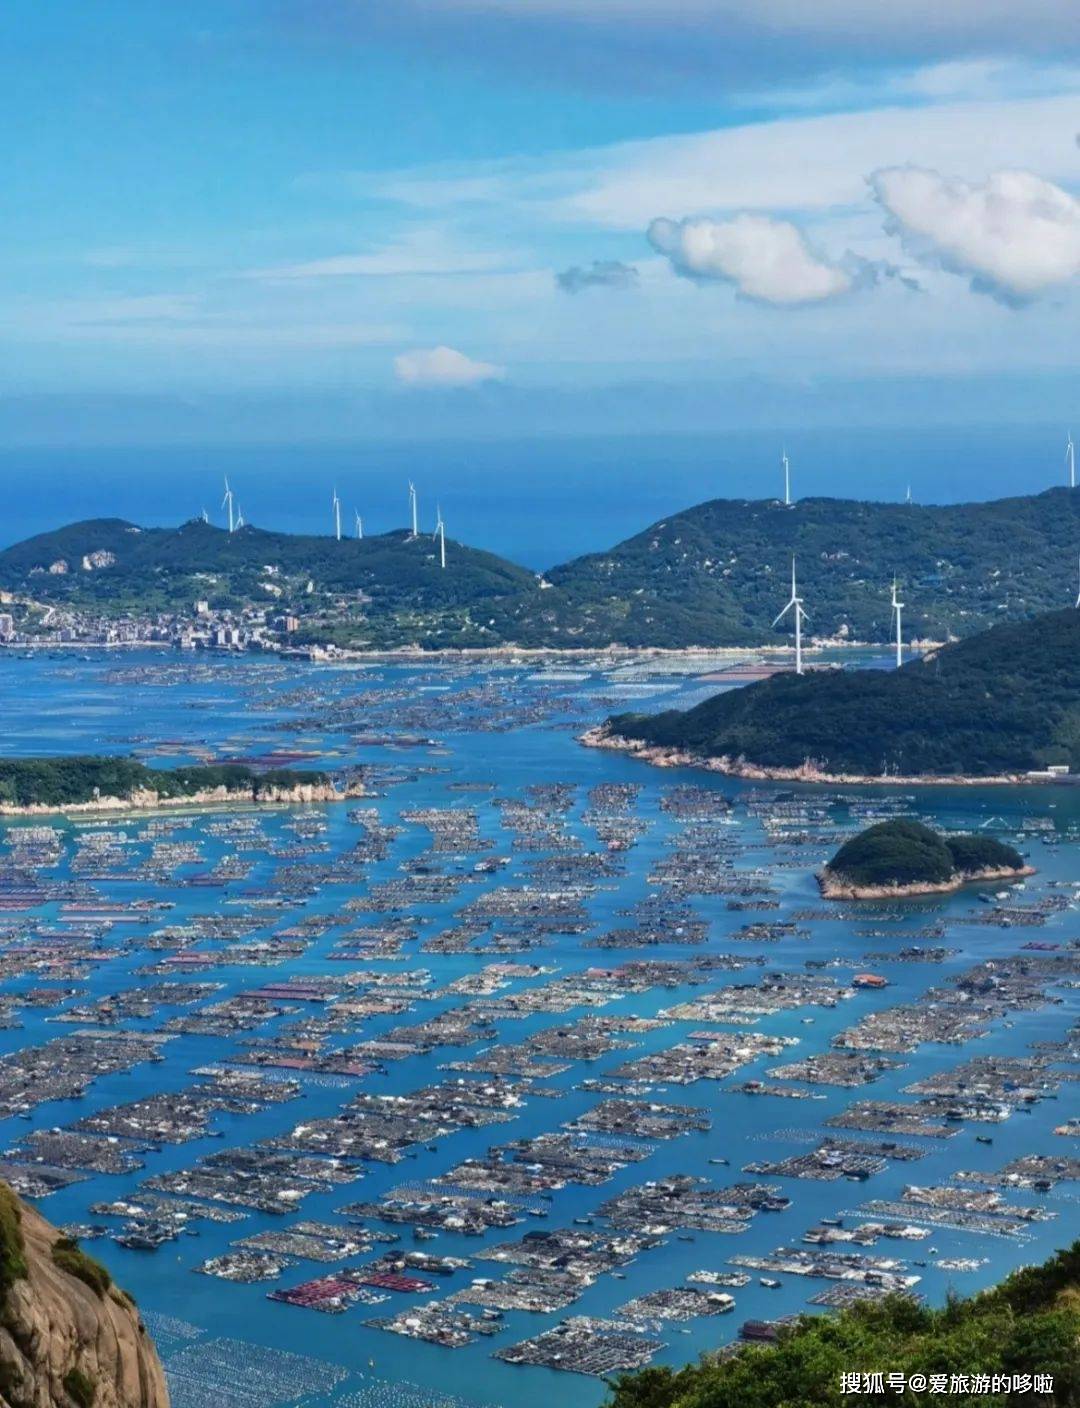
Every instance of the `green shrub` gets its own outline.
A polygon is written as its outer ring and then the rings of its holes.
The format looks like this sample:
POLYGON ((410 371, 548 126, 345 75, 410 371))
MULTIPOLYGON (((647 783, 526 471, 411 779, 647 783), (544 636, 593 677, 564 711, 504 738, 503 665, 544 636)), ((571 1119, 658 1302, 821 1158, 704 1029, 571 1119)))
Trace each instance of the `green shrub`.
POLYGON ((795 1325, 781 1329, 776 1347, 741 1346, 725 1360, 705 1358, 680 1370, 658 1367, 620 1376, 611 1383, 606 1408, 835 1408, 846 1400, 856 1406, 892 1402, 924 1408, 1004 1408, 1005 1403, 1031 1404, 1033 1408, 1076 1408, 1080 1403, 1080 1309, 1069 1296, 1080 1284, 1080 1245, 1079 1241, 1041 1267, 1024 1268, 990 1291, 967 1299, 953 1299, 936 1309, 898 1295, 880 1302, 859 1304, 834 1314, 801 1317, 795 1325), (929 1393, 841 1396, 841 1374, 877 1370, 913 1374, 1049 1374, 1054 1380, 1052 1396, 929 1393))
POLYGON ((52 1260, 57 1267, 84 1282, 100 1297, 104 1296, 111 1286, 111 1276, 106 1268, 79 1248, 76 1242, 69 1237, 61 1237, 52 1245, 52 1260))
POLYGON ((76 1367, 72 1367, 65 1375, 62 1382, 65 1390, 78 1408, 92 1408, 96 1392, 96 1386, 92 1379, 76 1367))
POLYGON ((17 1197, 6 1184, 0 1183, 0 1302, 4 1299, 15 1281, 26 1277, 27 1269, 23 1236, 21 1228, 21 1212, 17 1197))

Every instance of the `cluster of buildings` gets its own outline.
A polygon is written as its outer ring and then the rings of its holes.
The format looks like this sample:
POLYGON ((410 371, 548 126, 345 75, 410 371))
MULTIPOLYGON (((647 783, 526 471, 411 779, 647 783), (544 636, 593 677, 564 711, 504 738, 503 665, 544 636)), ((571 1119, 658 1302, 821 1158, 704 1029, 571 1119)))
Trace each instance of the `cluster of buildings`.
POLYGON ((44 645, 110 647, 115 646, 164 645, 193 650, 281 650, 301 630, 301 618, 293 614, 254 607, 217 609, 206 600, 195 601, 190 614, 175 610, 143 614, 113 614, 80 607, 47 607, 42 615, 26 613, 8 594, 2 594, 0 604, 14 609, 0 610, 0 645, 29 647, 44 645))

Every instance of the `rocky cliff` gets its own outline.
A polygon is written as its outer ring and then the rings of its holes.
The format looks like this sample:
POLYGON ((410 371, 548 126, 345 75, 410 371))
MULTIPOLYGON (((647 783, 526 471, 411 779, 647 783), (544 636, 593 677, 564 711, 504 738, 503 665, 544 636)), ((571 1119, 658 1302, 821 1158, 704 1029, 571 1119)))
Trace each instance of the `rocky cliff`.
POLYGON ((161 1363, 131 1299, 111 1283, 108 1273, 0 1183, 0 1408, 168 1408, 169 1396, 161 1363))

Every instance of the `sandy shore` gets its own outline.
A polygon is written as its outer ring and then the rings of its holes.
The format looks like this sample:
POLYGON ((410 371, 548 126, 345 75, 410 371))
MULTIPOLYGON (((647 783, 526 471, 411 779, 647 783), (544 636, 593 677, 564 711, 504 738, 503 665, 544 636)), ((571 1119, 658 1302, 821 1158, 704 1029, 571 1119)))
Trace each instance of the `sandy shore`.
POLYGON ((963 786, 1076 784, 1077 779, 1069 775, 1060 777, 1019 773, 984 776, 961 775, 882 775, 827 772, 809 760, 796 767, 771 767, 752 763, 745 759, 726 756, 712 757, 685 750, 646 745, 643 741, 609 733, 603 724, 580 735, 579 740, 584 746, 622 751, 658 767, 692 767, 752 781, 781 781, 838 785, 913 786, 963 786))

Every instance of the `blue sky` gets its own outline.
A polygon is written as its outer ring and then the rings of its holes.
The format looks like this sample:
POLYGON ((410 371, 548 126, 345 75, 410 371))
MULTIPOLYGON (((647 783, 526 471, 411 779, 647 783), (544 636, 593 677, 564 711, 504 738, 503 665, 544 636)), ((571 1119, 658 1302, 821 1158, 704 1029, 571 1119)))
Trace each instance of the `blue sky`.
POLYGON ((883 419, 1066 418, 1073 400, 1080 258, 1080 24, 1074 3, 912 0, 900 11, 865 0, 493 0, 189 0, 184 4, 14 0, 0 74, 8 169, 0 194, 0 438, 120 437, 165 398, 223 433, 236 408, 257 405, 268 435, 313 431, 334 404, 388 428, 480 434, 617 429, 648 414, 656 428, 763 423, 786 400, 793 418, 853 420, 870 404, 883 419))

